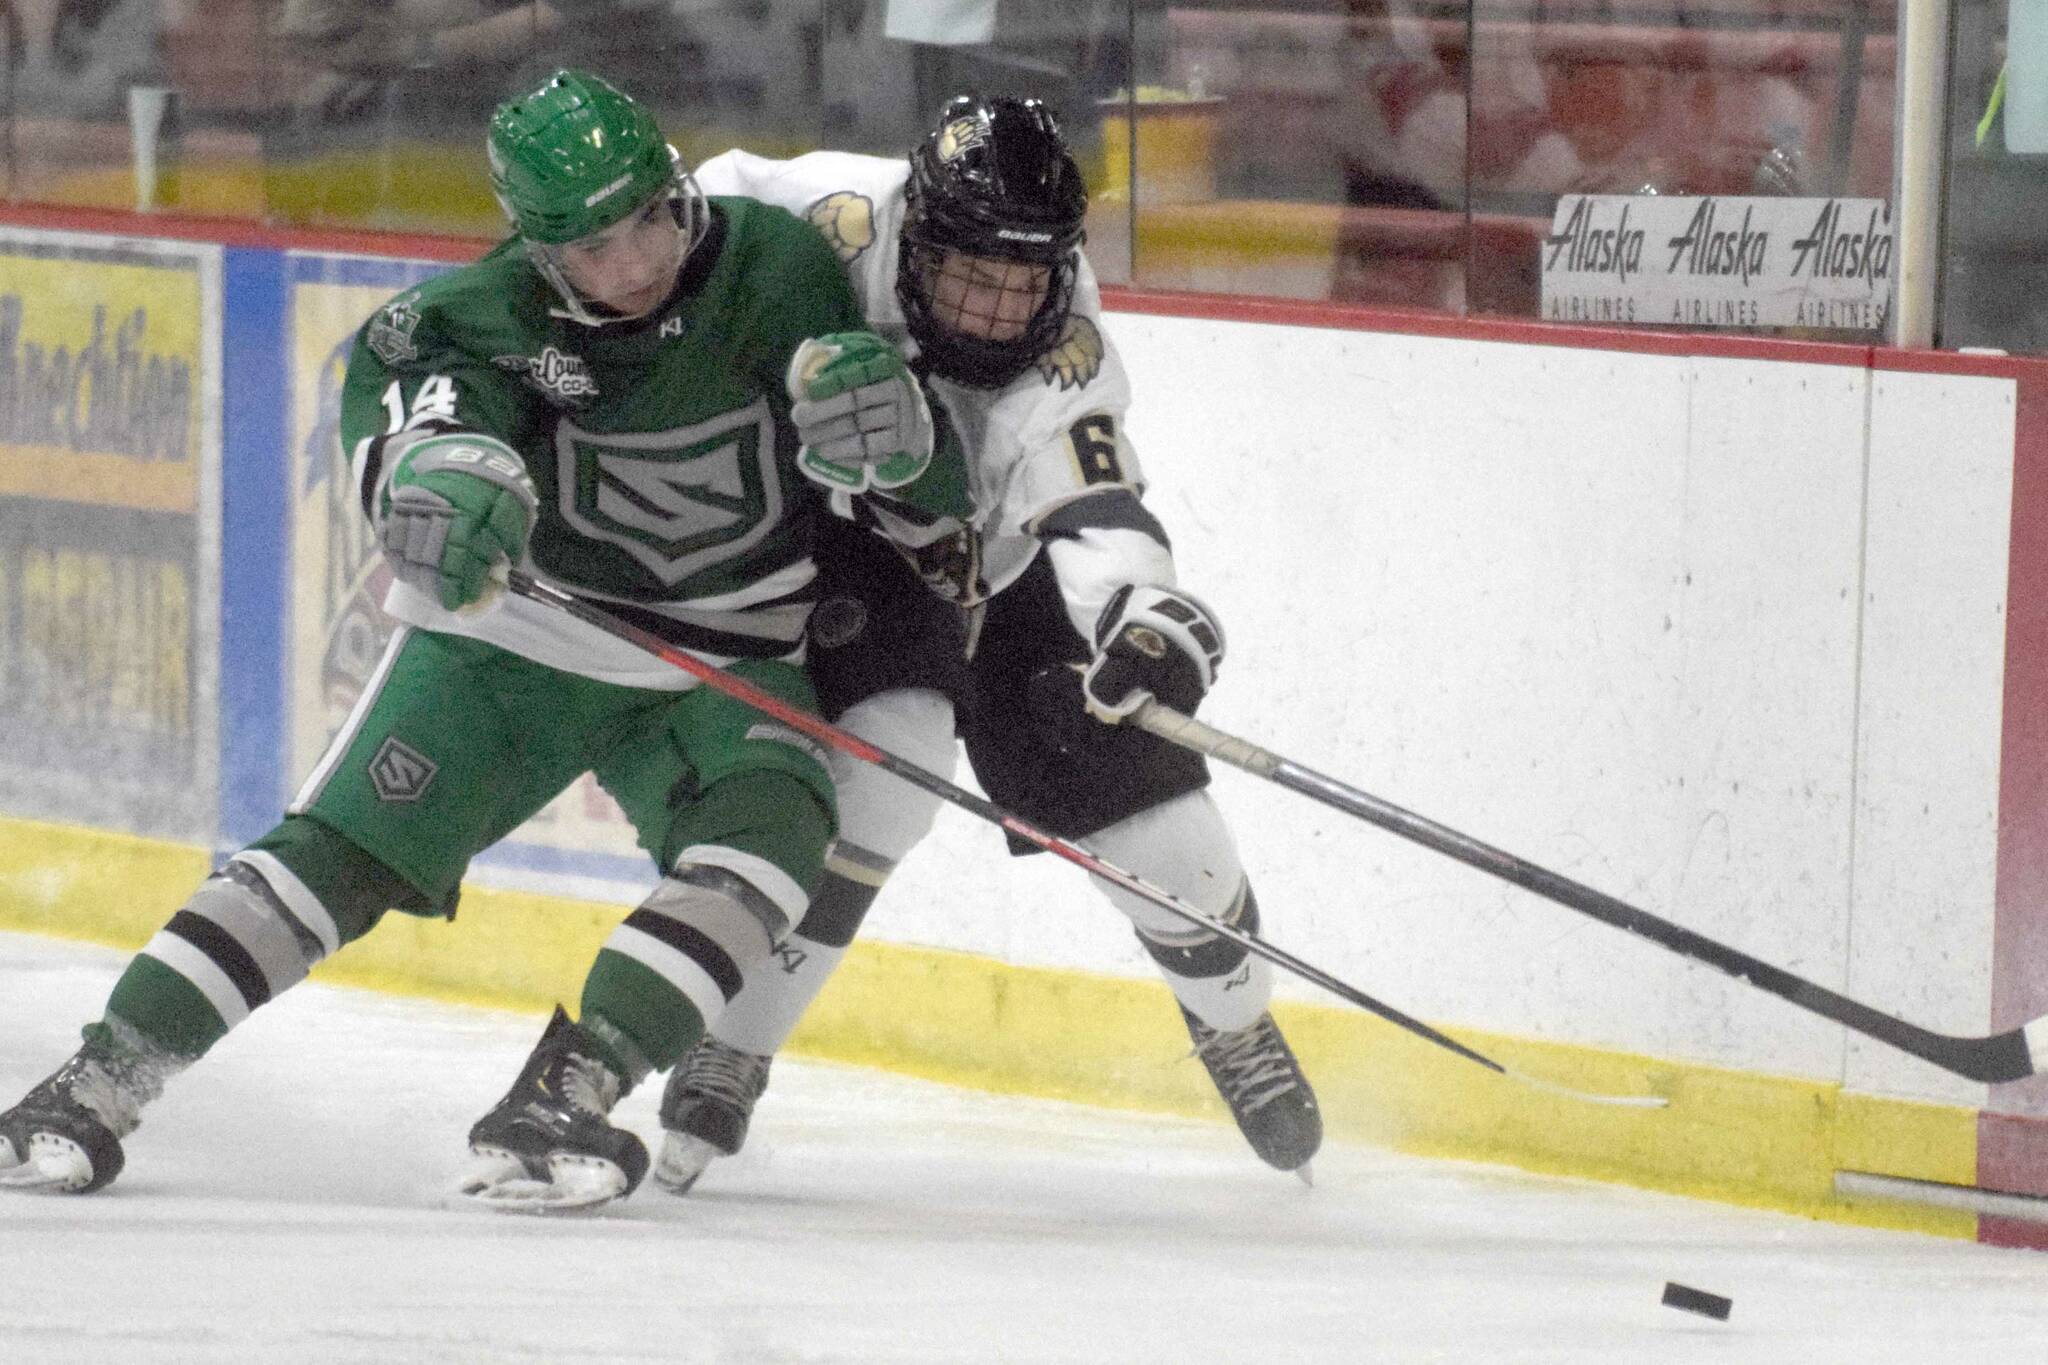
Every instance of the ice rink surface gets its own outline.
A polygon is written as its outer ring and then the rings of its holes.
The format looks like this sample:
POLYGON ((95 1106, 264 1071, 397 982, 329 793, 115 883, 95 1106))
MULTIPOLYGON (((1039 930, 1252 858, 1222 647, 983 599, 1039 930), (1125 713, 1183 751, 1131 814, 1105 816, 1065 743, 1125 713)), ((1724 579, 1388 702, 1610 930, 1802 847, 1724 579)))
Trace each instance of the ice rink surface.
MULTIPOLYGON (((597 1217, 540 1220, 447 1205, 467 1126, 503 1092, 541 1029, 535 1019, 307 985, 265 1009, 150 1110, 120 1182, 90 1199, 0 1194, 0 1362, 38 1362, 1267 1361, 1929 1362, 2048 1359, 2048 1255, 1826 1224, 1629 1190, 1331 1144, 1317 1160, 1314 1189, 1262 1167, 1226 1127, 970 1093, 852 1068, 782 1061, 746 1149, 681 1201, 651 1186, 597 1217), (1726 1324, 1659 1306, 1668 1279, 1734 1298, 1726 1324)), ((0 934, 0 1104, 7 1104, 67 1056, 125 959, 92 947, 0 934)), ((619 1118, 654 1142, 656 1084, 623 1103, 619 1118)))

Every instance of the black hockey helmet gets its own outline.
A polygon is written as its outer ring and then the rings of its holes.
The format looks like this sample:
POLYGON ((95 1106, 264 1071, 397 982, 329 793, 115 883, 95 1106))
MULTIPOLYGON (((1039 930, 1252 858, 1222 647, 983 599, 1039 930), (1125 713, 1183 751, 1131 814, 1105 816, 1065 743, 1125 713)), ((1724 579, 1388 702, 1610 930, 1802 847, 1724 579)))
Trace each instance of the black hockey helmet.
POLYGON ((961 383, 984 387, 1007 385, 1059 341, 1071 302, 1087 204, 1085 185, 1051 112, 1037 100, 964 96, 949 101, 932 131, 911 155, 896 289, 909 331, 934 372, 961 383), (985 263, 971 275, 946 271, 950 252, 956 268, 963 256, 985 263))

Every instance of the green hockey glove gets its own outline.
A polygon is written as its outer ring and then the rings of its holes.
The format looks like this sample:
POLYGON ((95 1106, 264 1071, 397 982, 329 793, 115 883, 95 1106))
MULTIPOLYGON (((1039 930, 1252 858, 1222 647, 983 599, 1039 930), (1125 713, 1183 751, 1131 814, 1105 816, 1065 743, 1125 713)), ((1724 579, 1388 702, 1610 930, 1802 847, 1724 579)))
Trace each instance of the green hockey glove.
POLYGON ((898 488, 916 480, 930 464, 935 441, 931 411, 919 383, 896 348, 871 332, 842 332, 804 341, 793 356, 787 379, 793 418, 803 445, 798 464, 807 476, 828 486, 855 493, 898 488))
POLYGON ((448 610, 459 610, 479 603, 496 588, 491 571, 501 563, 519 563, 539 509, 534 486, 519 455, 501 441, 474 432, 419 439, 404 450, 379 494, 377 522, 380 543, 398 579, 433 596, 448 610))

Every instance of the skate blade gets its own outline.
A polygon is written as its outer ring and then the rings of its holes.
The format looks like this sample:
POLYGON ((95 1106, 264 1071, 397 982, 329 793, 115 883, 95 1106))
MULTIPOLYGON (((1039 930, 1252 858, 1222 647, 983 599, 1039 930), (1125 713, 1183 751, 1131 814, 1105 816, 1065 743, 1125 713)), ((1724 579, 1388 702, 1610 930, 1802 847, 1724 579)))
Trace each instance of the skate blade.
MULTIPOLYGON (((0 1170, 0 1188, 21 1192, 54 1194, 75 1193, 91 1183, 94 1172, 90 1158, 76 1142, 54 1134, 37 1133, 30 1136, 30 1149, 26 1160, 0 1170)), ((6 1149, 12 1153, 11 1141, 6 1149)))
POLYGON ((651 1174, 653 1181, 668 1193, 680 1197, 687 1194, 712 1162, 726 1153, 700 1138, 670 1131, 666 1136, 664 1144, 651 1174))
POLYGON ((463 1201, 501 1212, 545 1215, 587 1212, 612 1202, 628 1192, 629 1183, 623 1170, 608 1160, 557 1152, 548 1157, 549 1180, 534 1179, 517 1157, 497 1149, 476 1149, 476 1159, 457 1190, 463 1201))

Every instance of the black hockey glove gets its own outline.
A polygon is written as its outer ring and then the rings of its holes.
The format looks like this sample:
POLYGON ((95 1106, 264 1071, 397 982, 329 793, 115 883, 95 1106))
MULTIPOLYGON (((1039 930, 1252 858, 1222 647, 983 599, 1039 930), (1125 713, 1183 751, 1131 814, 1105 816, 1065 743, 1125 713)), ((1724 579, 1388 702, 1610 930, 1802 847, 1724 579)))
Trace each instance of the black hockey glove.
POLYGON ((1082 678, 1087 712, 1106 723, 1119 723, 1151 697, 1176 710, 1191 713, 1214 681, 1225 650, 1223 631, 1207 608, 1192 596, 1173 588, 1126 585, 1108 599, 1095 628, 1096 654, 1082 678))

